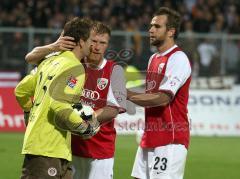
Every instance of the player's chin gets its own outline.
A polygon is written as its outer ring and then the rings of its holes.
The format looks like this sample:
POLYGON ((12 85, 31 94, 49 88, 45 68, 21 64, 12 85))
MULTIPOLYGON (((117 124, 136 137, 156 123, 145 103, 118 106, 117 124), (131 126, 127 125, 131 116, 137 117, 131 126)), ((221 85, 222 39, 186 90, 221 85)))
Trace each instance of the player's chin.
POLYGON ((150 44, 153 46, 157 46, 157 47, 162 45, 164 42, 165 41, 159 40, 152 40, 154 41, 150 41, 150 44))
POLYGON ((150 38, 150 43, 152 46, 155 42, 156 41, 155 38, 150 38))
POLYGON ((89 58, 91 59, 98 60, 96 59, 101 59, 102 58, 102 54, 98 53, 90 53, 89 58))

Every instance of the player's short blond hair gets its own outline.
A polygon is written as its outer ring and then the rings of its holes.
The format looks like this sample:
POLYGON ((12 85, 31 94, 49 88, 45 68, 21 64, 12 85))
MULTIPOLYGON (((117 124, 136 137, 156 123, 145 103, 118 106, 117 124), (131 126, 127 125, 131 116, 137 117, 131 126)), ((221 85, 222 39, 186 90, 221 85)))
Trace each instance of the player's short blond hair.
POLYGON ((111 34, 111 30, 109 26, 103 23, 98 21, 94 21, 93 25, 92 30, 98 34, 108 34, 110 38, 111 34))

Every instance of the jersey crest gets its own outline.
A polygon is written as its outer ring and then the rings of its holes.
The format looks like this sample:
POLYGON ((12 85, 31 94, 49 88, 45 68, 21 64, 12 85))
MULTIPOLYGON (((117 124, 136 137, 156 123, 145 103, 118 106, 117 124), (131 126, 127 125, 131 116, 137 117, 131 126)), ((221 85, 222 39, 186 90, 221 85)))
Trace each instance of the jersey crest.
POLYGON ((165 63, 160 63, 158 67, 158 74, 162 74, 161 73, 165 65, 165 63))
POLYGON ((104 87, 106 87, 108 83, 108 79, 104 78, 98 78, 97 81, 97 85, 98 89, 102 90, 106 88, 104 87))

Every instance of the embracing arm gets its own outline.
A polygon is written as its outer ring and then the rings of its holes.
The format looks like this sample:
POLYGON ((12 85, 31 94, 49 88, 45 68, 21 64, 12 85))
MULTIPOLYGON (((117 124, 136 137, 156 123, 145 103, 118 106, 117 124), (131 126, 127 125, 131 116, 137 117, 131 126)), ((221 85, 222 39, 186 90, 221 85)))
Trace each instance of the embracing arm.
POLYGON ((171 95, 167 93, 160 92, 156 93, 144 94, 146 93, 139 93, 127 90, 127 99, 140 106, 147 107, 164 106, 165 106, 171 102, 171 95))
POLYGON ((97 110, 98 111, 95 111, 96 116, 98 121, 101 123, 107 122, 110 121, 118 115, 119 111, 118 109, 110 106, 106 106, 102 108, 97 110))
POLYGON ((128 91, 127 96, 129 100, 138 105, 146 107, 163 106, 169 104, 174 97, 177 92, 184 84, 191 74, 191 67, 189 61, 187 57, 182 51, 178 51, 171 56, 168 61, 168 64, 166 68, 165 76, 167 77, 165 82, 159 85, 158 90, 157 88, 158 91, 154 93, 149 93, 145 94, 137 93, 130 91, 128 91))
POLYGON ((28 63, 33 64, 38 64, 44 57, 53 52, 62 51, 72 50, 75 46, 76 45, 74 41, 73 43, 74 38, 72 37, 66 36, 62 36, 62 33, 57 40, 57 41, 48 45, 36 47, 30 52, 25 56, 25 59, 28 63))

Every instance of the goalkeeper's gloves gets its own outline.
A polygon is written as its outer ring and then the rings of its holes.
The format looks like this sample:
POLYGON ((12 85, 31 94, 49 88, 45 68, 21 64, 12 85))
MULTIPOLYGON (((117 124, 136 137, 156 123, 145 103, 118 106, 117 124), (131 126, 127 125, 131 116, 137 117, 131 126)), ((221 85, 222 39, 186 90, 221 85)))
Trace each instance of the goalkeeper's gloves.
POLYGON ((72 104, 72 108, 79 114, 82 119, 87 121, 91 119, 94 112, 94 111, 91 107, 86 105, 82 105, 81 103, 77 103, 73 105, 72 104))
POLYGON ((92 137, 93 136, 99 131, 100 127, 100 125, 96 118, 93 117, 92 119, 87 121, 83 120, 83 121, 76 129, 71 131, 73 134, 81 136, 83 139, 87 139, 92 137))
POLYGON ((84 139, 88 139, 95 135, 100 129, 100 124, 95 116, 94 110, 89 106, 83 105, 81 103, 77 103, 72 106, 78 112, 80 116, 83 120, 83 122, 78 126, 76 130, 71 131, 72 133, 80 136, 84 139))

